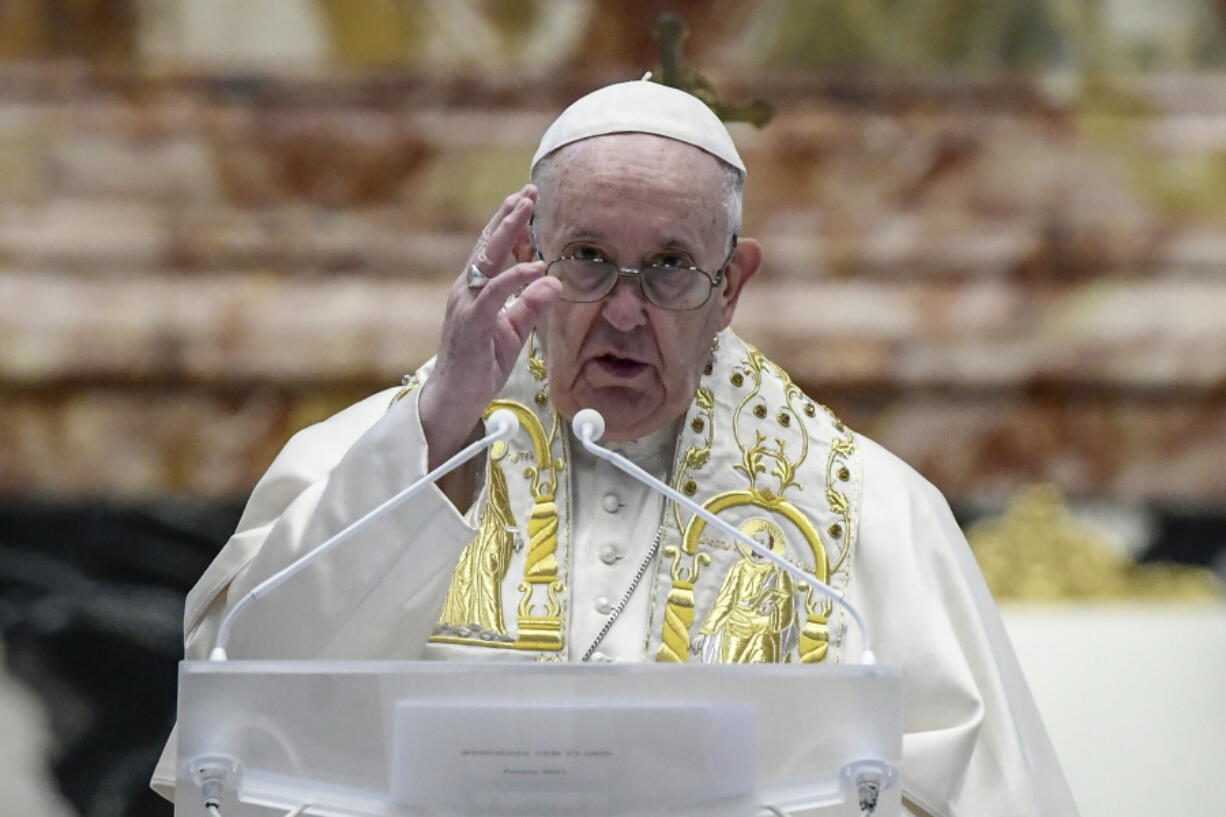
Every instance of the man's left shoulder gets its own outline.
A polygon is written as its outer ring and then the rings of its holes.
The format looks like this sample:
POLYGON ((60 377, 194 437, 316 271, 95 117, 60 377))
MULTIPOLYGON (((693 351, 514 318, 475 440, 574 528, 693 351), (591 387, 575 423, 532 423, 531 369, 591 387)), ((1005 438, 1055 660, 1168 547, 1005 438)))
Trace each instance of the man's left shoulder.
POLYGON ((949 513, 948 503, 941 491, 911 465, 876 441, 858 432, 853 433, 861 464, 863 492, 862 513, 872 513, 886 508, 897 509, 906 507, 936 509, 943 513, 949 513))
POLYGON ((861 486, 857 552, 871 571, 883 571, 913 575, 922 563, 943 565, 942 570, 950 570, 956 563, 948 561, 967 550, 965 537, 944 495, 912 466, 877 442, 858 434, 856 440, 861 456, 861 486))

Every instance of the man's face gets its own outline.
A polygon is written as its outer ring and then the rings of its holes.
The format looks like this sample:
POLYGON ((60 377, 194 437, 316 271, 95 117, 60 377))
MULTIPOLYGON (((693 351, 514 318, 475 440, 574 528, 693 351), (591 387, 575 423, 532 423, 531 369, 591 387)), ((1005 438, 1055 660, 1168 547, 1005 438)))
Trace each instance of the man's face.
MULTIPOLYGON (((729 252, 730 236, 724 204, 725 182, 717 161, 703 151, 677 141, 644 134, 619 134, 587 139, 562 149, 553 172, 543 183, 536 218, 536 235, 546 262, 561 256, 603 257, 622 267, 640 267, 658 261, 696 266, 714 275, 729 252)), ((643 436, 682 415, 689 406, 716 333, 730 322, 742 284, 756 271, 759 256, 755 241, 740 244, 721 284, 701 308, 675 312, 645 302, 635 280, 623 276, 608 297, 596 303, 556 302, 538 324, 554 407, 567 419, 583 408, 595 408, 606 418, 606 440, 623 440, 643 436)))

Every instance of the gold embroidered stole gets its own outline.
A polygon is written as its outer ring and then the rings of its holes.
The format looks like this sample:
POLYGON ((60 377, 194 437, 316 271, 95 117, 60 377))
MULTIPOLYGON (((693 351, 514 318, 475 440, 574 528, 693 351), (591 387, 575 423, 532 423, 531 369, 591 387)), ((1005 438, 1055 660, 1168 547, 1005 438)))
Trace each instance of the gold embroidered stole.
MULTIPOLYGON (((719 337, 680 432, 671 473, 674 487, 802 569, 810 571, 844 594, 850 580, 858 519, 860 472, 855 437, 833 414, 804 395, 778 367, 727 329, 719 337)), ((562 661, 567 657, 568 573, 570 558, 569 453, 566 433, 548 398, 546 372, 532 340, 502 394, 485 412, 507 407, 519 417, 522 429, 514 440, 492 446, 485 464, 485 488, 473 511, 478 532, 462 553, 427 651, 427 657, 480 657, 491 649, 512 650, 517 657, 562 661)), ((831 602, 668 501, 661 524, 661 554, 636 594, 651 593, 650 625, 644 636, 644 657, 660 661, 815 662, 829 659, 831 602)), ((834 628, 835 661, 847 621, 834 628)))

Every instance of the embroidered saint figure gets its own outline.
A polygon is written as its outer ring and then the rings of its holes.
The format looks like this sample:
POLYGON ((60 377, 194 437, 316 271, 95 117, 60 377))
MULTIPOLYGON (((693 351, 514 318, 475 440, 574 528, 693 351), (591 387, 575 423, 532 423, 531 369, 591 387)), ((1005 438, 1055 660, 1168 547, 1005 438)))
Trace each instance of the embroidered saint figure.
MULTIPOLYGON (((707 663, 773 663, 787 660, 797 638, 795 584, 791 577, 744 546, 738 546, 744 557, 734 564, 725 576, 714 604, 694 640, 691 650, 707 663)), ((768 547, 782 557, 787 550, 783 530, 775 523, 760 518, 748 520, 739 529, 768 547)))

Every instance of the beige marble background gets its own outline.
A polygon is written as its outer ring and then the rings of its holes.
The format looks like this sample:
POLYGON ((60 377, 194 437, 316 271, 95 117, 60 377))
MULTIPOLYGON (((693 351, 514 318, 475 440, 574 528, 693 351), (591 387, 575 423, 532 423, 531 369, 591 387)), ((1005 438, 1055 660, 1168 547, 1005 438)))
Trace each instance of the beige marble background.
POLYGON ((1216 6, 1184 0, 1179 14, 1153 16, 1145 3, 1111 0, 1093 20, 1079 2, 1003 3, 992 13, 950 0, 937 11, 889 14, 889 3, 309 2, 78 2, 58 10, 30 0, 5 5, 0 48, 0 138, 0 492, 10 495, 243 496, 289 433, 410 371, 433 352, 446 287, 495 202, 522 182, 537 135, 562 105, 594 85, 638 75, 655 60, 649 22, 668 4, 692 22, 686 53, 727 99, 768 98, 779 114, 765 131, 733 126, 750 168, 745 229, 765 242, 767 265, 746 296, 735 326, 847 419, 915 464, 953 499, 999 502, 1019 486, 1048 479, 1076 497, 1220 507, 1226 494, 1226 154, 1226 77, 1219 73, 1223 30, 1216 6))

